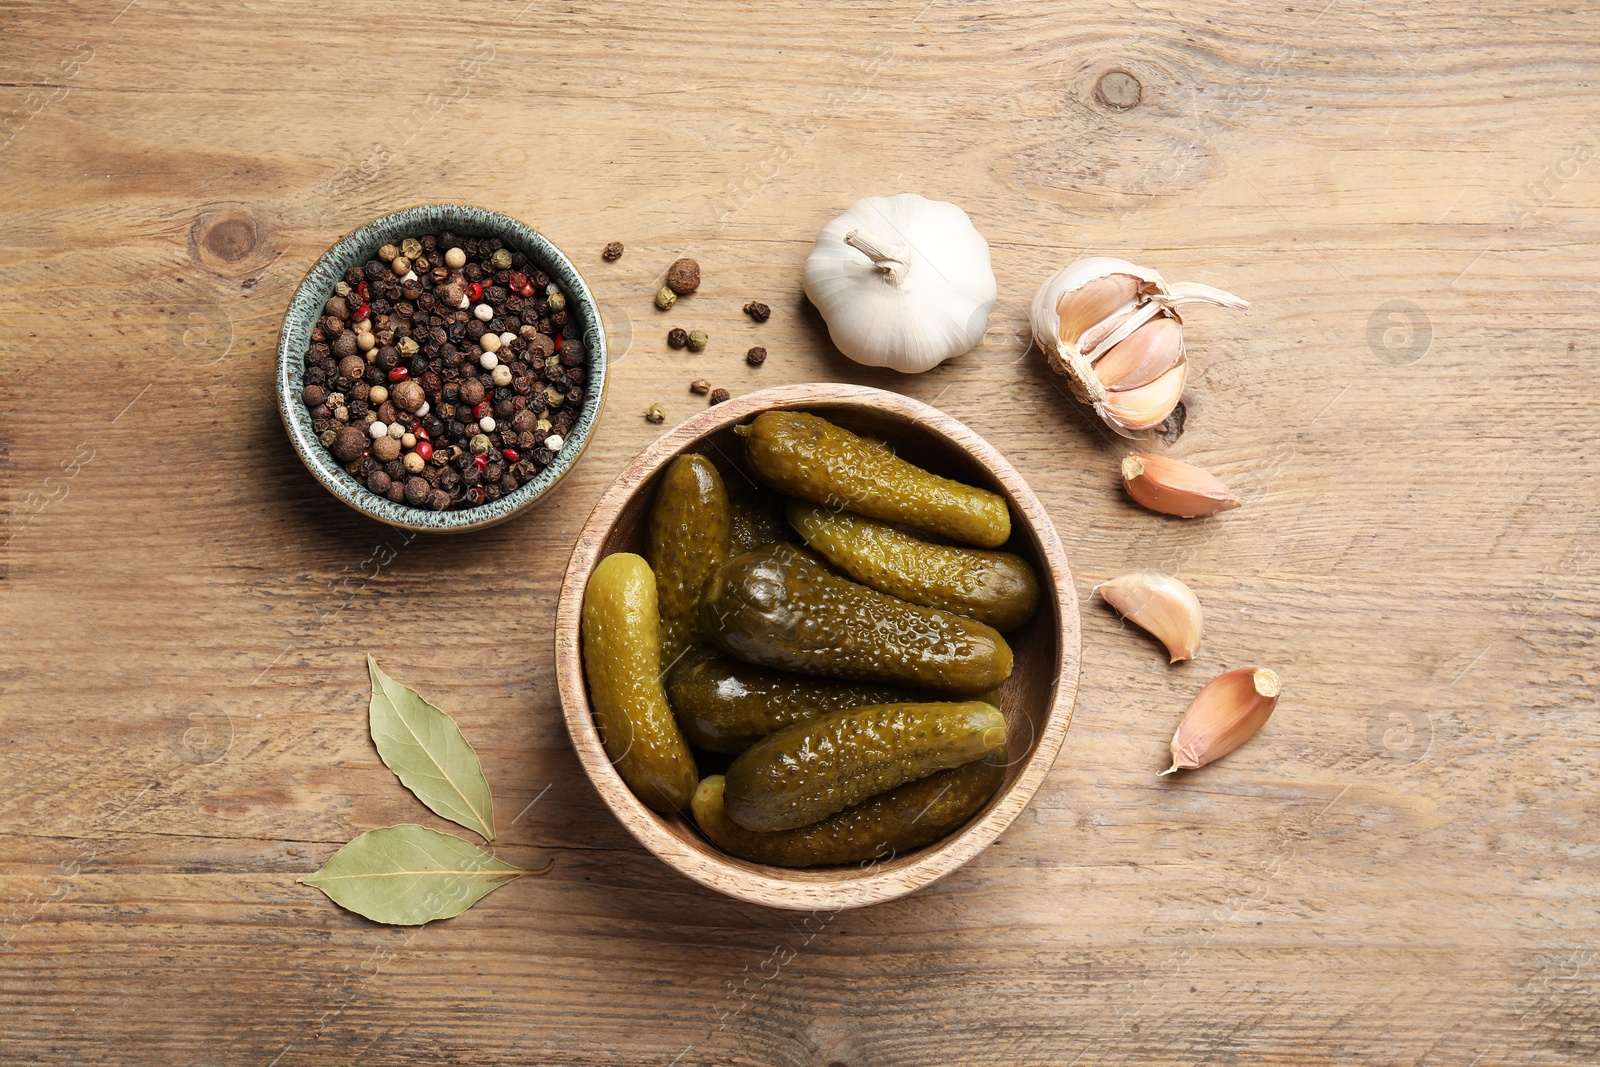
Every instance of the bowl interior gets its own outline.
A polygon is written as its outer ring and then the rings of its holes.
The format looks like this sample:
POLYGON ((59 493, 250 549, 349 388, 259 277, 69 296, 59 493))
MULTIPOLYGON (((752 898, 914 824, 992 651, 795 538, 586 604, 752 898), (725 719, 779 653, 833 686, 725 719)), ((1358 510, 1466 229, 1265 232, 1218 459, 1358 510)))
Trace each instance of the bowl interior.
POLYGON ((556 246, 531 227, 502 213, 469 205, 443 204, 408 208, 381 217, 351 232, 328 250, 309 270, 286 314, 279 340, 277 386, 280 413, 297 453, 314 476, 343 502, 367 515, 395 526, 426 532, 456 532, 500 523, 539 498, 571 470, 586 447, 605 397, 607 353, 605 332, 594 296, 575 266, 556 246), (560 454, 535 478, 499 500, 468 509, 435 512, 395 503, 371 492, 339 465, 313 432, 310 415, 300 399, 312 329, 346 271, 371 259, 383 244, 446 230, 469 237, 499 237, 560 284, 569 297, 569 316, 575 316, 585 347, 585 398, 560 454))
MULTIPOLYGON (((695 434, 695 419, 670 436, 685 435, 680 447, 664 448, 637 474, 640 478, 586 554, 591 563, 619 550, 644 554, 648 516, 662 471, 675 455, 698 451, 717 465, 733 498, 757 489, 742 465, 742 447, 733 428, 761 411, 781 407, 810 411, 853 431, 886 440, 901 457, 935 473, 994 490, 1007 497, 1013 516, 1013 535, 1005 548, 1030 560, 1041 581, 1041 606, 1026 626, 1005 635, 1016 657, 1013 674, 1000 691, 1000 704, 1008 726, 1008 768, 996 797, 962 829, 920 850, 855 866, 791 870, 755 864, 730 856, 702 837, 689 819, 652 813, 635 799, 605 759, 594 730, 574 734, 575 743, 594 745, 603 769, 586 762, 612 809, 631 804, 630 815, 645 819, 675 843, 718 869, 750 876, 731 880, 676 862, 682 854, 664 855, 652 833, 640 837, 644 844, 707 885, 746 899, 788 907, 814 907, 819 899, 840 906, 872 902, 848 893, 837 899, 817 890, 871 881, 876 887, 864 895, 883 900, 937 878, 982 849, 1021 809, 1054 759, 1066 727, 1077 682, 1078 636, 1076 598, 1059 543, 1037 500, 998 454, 955 420, 921 418, 916 410, 934 411, 896 394, 836 386, 778 389, 766 393, 801 393, 794 402, 761 402, 762 392, 733 402, 744 409, 695 434), (806 389, 841 389, 893 398, 805 399, 806 389), (956 427, 972 441, 963 443, 934 426, 934 421, 956 427), (967 835, 980 826, 989 831, 974 847, 967 835)), ((719 772, 721 766, 701 764, 700 775, 719 772)), ((585 691, 580 716, 591 716, 585 691)), ((636 817, 622 820, 638 833, 636 817)), ((581 587, 563 592, 581 597, 581 587)))

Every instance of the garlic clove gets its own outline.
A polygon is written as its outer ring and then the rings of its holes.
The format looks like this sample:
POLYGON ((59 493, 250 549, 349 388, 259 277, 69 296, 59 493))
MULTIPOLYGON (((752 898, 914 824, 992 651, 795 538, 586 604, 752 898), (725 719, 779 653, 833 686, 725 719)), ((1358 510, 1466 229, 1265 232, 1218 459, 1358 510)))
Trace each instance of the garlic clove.
POLYGON ((1175 318, 1161 317, 1146 322, 1127 337, 1113 346, 1093 363, 1096 374, 1108 390, 1125 391, 1147 385, 1169 371, 1185 358, 1181 325, 1175 318))
POLYGON ((1096 278, 1077 289, 1061 293, 1056 304, 1059 322, 1058 336, 1062 342, 1085 351, 1093 348, 1096 341, 1084 337, 1085 332, 1108 320, 1125 308, 1130 310, 1142 287, 1142 281, 1133 275, 1117 273, 1096 278))
POLYGON ((1281 692, 1281 682, 1275 673, 1265 668, 1245 667, 1225 672, 1206 685, 1187 708, 1172 739, 1170 747, 1173 763, 1162 775, 1181 769, 1196 769, 1230 753, 1256 734, 1272 715, 1281 692))
POLYGON ((1167 649, 1172 663, 1193 659, 1199 648, 1203 627, 1202 609, 1197 597, 1187 585, 1175 577, 1151 572, 1125 574, 1100 584, 1096 589, 1104 600, 1124 617, 1157 638, 1167 649))
POLYGON ((1242 504, 1223 481, 1204 469, 1182 461, 1138 452, 1122 460, 1122 475, 1126 491, 1136 502, 1153 511, 1188 518, 1205 516, 1238 507, 1242 504))
POLYGON ((1108 392, 1096 407, 1103 417, 1117 426, 1133 431, 1149 430, 1159 425, 1172 412, 1181 397, 1187 375, 1187 364, 1181 361, 1154 381, 1138 388, 1121 391, 1108 392))

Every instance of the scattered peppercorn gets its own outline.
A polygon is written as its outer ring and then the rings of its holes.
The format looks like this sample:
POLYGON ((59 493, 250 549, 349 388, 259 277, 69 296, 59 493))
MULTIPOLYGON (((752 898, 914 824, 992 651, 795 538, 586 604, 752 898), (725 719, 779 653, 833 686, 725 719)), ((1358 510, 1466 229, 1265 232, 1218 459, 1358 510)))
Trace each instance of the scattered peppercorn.
POLYGON ((516 491, 552 463, 572 434, 587 394, 586 347, 566 292, 524 255, 502 241, 441 233, 406 238, 380 249, 380 255, 347 271, 332 289, 306 351, 302 398, 318 438, 340 464, 375 494, 412 507, 440 510, 473 507, 516 491))
POLYGON ((747 363, 753 366, 759 366, 763 364, 767 357, 767 352, 765 348, 760 346, 756 346, 749 349, 746 356, 747 363))
POLYGON ((700 268, 698 263, 690 258, 680 258, 669 266, 666 276, 666 286, 678 295, 686 295, 696 291, 700 283, 700 268))
POLYGON ((666 415, 665 411, 660 403, 653 403, 646 408, 645 417, 647 421, 653 424, 659 424, 664 422, 666 415))
POLYGON ((727 389, 719 387, 711 392, 709 399, 709 405, 716 405, 724 402, 730 399, 730 394, 727 389))
POLYGON ((614 241, 608 243, 604 248, 602 255, 605 260, 609 262, 613 262, 617 260, 622 256, 624 249, 623 243, 614 241))
POLYGON ((769 306, 760 302, 752 301, 744 305, 743 311, 757 322, 766 322, 772 313, 769 306))
POLYGON ((667 342, 670 347, 674 349, 682 349, 689 343, 689 336, 688 332, 681 328, 675 327, 668 331, 667 342))
POLYGON ((678 296, 670 287, 664 286, 657 292, 654 303, 661 311, 670 310, 676 302, 678 296))
POLYGON ((698 379, 691 382, 690 387, 692 392, 703 395, 709 392, 711 388, 710 383, 705 379, 698 379))
POLYGON ((703 330, 698 329, 688 332, 686 343, 689 351, 698 353, 704 350, 709 342, 708 334, 703 330))

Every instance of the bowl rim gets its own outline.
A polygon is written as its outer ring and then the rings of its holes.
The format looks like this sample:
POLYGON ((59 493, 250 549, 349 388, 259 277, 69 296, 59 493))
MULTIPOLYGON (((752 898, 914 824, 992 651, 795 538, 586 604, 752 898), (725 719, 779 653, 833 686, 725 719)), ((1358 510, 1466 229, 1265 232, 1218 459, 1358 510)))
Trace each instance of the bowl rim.
POLYGON ((576 264, 550 240, 523 221, 493 209, 460 201, 416 204, 380 215, 349 231, 312 262, 290 300, 279 331, 275 385, 279 415, 294 450, 313 477, 337 499, 359 513, 398 528, 423 533, 455 533, 483 529, 504 522, 545 497, 577 465, 590 444, 604 406, 608 384, 609 350, 599 302, 576 264), (454 228, 470 236, 487 235, 514 241, 519 249, 546 268, 553 266, 571 274, 570 294, 576 301, 584 324, 586 397, 561 454, 534 479, 499 500, 468 509, 431 512, 396 503, 376 495, 341 468, 312 433, 310 417, 298 394, 296 380, 303 381, 304 357, 311 327, 300 330, 295 322, 305 316, 314 323, 319 303, 314 296, 344 276, 333 264, 370 245, 391 239, 395 227, 429 229, 454 228))
POLYGON ((701 885, 743 901, 786 910, 839 910, 886 902, 913 892, 953 872, 993 842, 1027 806, 1055 762, 1071 722, 1081 667, 1081 628, 1075 584, 1060 539, 1041 501, 1001 453, 966 425, 931 406, 898 393, 842 383, 815 383, 772 387, 738 397, 699 413, 647 446, 627 465, 596 505, 579 534, 563 578, 558 602, 555 638, 558 691, 569 736, 589 780, 618 821, 653 855, 701 885), (763 867, 733 857, 699 852, 673 836, 659 817, 634 796, 605 755, 594 721, 582 668, 580 629, 583 585, 597 563, 611 524, 601 517, 618 513, 629 497, 680 453, 707 435, 767 410, 817 407, 827 405, 886 409, 933 428, 1012 484, 1004 486, 1040 547, 1041 563, 1054 590, 1058 621, 1056 662, 1049 707, 1038 740, 1012 785, 981 818, 941 842, 927 847, 907 866, 878 870, 841 882, 797 881, 781 869, 763 867))

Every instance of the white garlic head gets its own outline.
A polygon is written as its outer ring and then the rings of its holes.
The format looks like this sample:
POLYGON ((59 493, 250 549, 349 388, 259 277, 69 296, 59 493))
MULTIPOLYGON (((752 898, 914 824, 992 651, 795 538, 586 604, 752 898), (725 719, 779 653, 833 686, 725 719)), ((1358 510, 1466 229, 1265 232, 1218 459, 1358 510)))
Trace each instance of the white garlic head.
POLYGON ((961 207, 909 193, 862 199, 822 229, 804 267, 804 289, 827 323, 833 343, 848 357, 867 366, 887 367, 906 373, 919 373, 974 348, 983 337, 998 292, 988 245, 961 207))
POLYGON ((1035 296, 1030 317, 1035 339, 1053 369, 1066 376, 1075 396, 1094 410, 1109 427, 1126 437, 1146 436, 1157 428, 1176 407, 1186 382, 1187 365, 1179 307, 1189 303, 1203 303, 1243 310, 1249 303, 1221 290, 1195 283, 1167 284, 1158 272, 1114 257, 1087 257, 1060 270, 1043 284, 1035 296))

